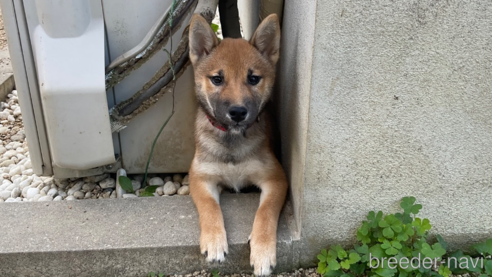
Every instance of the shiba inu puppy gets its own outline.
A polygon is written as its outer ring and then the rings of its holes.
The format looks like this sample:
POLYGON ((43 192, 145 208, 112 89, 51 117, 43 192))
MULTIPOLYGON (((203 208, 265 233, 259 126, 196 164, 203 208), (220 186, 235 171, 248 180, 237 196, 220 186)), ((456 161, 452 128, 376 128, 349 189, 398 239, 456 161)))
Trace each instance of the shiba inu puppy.
POLYGON ((283 169, 273 153, 270 142, 269 122, 264 108, 270 97, 275 77, 275 66, 279 57, 280 35, 280 26, 276 15, 270 15, 260 24, 250 41, 226 38, 220 43, 210 26, 202 16, 195 14, 191 20, 189 35, 190 58, 194 68, 196 90, 199 106, 195 124, 196 151, 189 174, 191 195, 199 213, 201 233, 200 244, 201 251, 206 257, 207 261, 223 261, 228 251, 228 246, 221 209, 219 203, 220 192, 224 186, 238 191, 245 186, 254 185, 261 189, 260 204, 255 217, 251 234, 249 238, 251 251, 250 260, 255 275, 269 275, 276 264, 276 237, 279 214, 285 201, 288 186, 283 169))

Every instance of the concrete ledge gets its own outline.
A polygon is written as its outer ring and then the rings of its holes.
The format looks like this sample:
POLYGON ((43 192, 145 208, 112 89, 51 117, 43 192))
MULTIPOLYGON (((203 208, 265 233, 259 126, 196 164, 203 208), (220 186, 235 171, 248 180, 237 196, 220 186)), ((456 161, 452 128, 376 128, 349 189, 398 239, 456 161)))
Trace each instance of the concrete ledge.
MULTIPOLYGON (((210 270, 216 268, 225 273, 251 272, 249 261, 249 247, 247 242, 259 201, 259 194, 225 194, 220 197, 228 238, 230 252, 225 263, 219 264, 207 264, 199 251, 199 234, 198 215, 190 197, 185 196, 145 198, 23 203, 1 203, 0 208, 0 233, 2 237, 0 241, 0 276, 146 276, 150 271, 168 274, 187 273, 203 269, 210 270)), ((292 239, 284 212, 279 225, 277 253, 278 259, 277 271, 288 270, 297 265, 298 257, 295 250, 297 243, 292 239)))

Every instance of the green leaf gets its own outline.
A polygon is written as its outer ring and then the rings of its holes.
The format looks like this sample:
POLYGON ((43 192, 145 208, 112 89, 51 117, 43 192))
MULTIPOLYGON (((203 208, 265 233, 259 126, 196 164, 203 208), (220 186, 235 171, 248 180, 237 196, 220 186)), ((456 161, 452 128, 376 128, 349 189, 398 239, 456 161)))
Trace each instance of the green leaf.
POLYGON ((369 252, 368 246, 366 244, 362 244, 364 245, 358 247, 357 245, 355 248, 355 249, 358 253, 363 254, 368 254, 369 252))
POLYGON ((366 268, 366 264, 364 263, 355 263, 350 266, 350 270, 355 273, 355 274, 360 275, 364 272, 366 268))
POLYGON ((475 244, 472 247, 481 255, 488 255, 486 254, 492 255, 492 239, 488 239, 487 241, 481 243, 475 244))
MULTIPOLYGON (((393 228, 387 227, 383 229, 383 234, 385 237, 390 239, 394 237, 394 233, 392 229, 393 228)), ((381 222, 383 222, 382 220, 381 222)))
POLYGON ((148 275, 148 277, 155 277, 155 273, 153 272, 149 272, 148 275))
POLYGON ((413 220, 409 213, 405 213, 401 214, 402 213, 397 213, 396 212, 395 217, 398 219, 404 224, 408 224, 412 222, 413 220))
POLYGON ((211 26, 212 29, 214 33, 218 33, 217 32, 219 28, 220 27, 216 24, 212 23, 211 26))
POLYGON ((369 249, 367 245, 365 244, 359 247, 357 246, 355 246, 356 251, 360 254, 361 254, 361 261, 364 263, 369 261, 369 249))
POLYGON ((414 235, 416 233, 410 225, 403 225, 403 229, 401 233, 400 232, 396 238, 400 241, 404 241, 403 242, 407 241, 409 237, 414 235))
POLYGON ((385 240, 384 240, 382 245, 381 243, 381 248, 383 249, 387 249, 391 247, 391 243, 387 240, 385 240))
POLYGON ((340 265, 337 260, 331 260, 328 262, 328 266, 329 270, 335 271, 336 270, 340 269, 341 266, 340 265))
POLYGON ((408 272, 404 271, 400 271, 398 277, 408 277, 409 273, 408 275, 408 272))
POLYGON ((426 243, 425 242, 422 246, 421 252, 427 257, 433 259, 442 257, 446 252, 444 248, 438 243, 436 243, 432 246, 426 243))
POLYGON ((448 249, 448 243, 441 237, 442 236, 438 234, 436 237, 437 238, 437 242, 439 242, 444 250, 448 249))
POLYGON ((419 209, 422 209, 422 205, 420 204, 415 204, 417 205, 413 205, 411 209, 411 213, 415 214, 419 214, 417 213, 421 210, 419 209))
POLYGON ((410 257, 411 259, 412 253, 412 249, 404 244, 403 246, 402 244, 402 249, 399 251, 401 252, 403 256, 408 257, 410 257))
POLYGON ((369 228, 370 228, 368 223, 364 221, 362 225, 358 230, 358 232, 359 232, 364 236, 366 236, 369 232, 369 228))
POLYGON ((360 255, 355 252, 351 252, 349 255, 349 260, 350 264, 353 264, 360 261, 361 259, 360 255))
POLYGON ((412 223, 413 219, 409 214, 404 214, 402 219, 401 220, 404 224, 408 224, 412 223))
POLYGON ((400 242, 396 241, 392 241, 391 243, 392 247, 397 248, 395 249, 400 249, 402 248, 402 244, 401 246, 400 242))
POLYGON ((385 252, 389 255, 394 255, 398 254, 398 250, 396 248, 392 247, 388 248, 385 252))
POLYGON ((118 178, 119 183, 123 190, 126 190, 124 191, 132 193, 134 192, 132 184, 131 179, 126 176, 119 176, 119 180, 118 178))
POLYGON ((327 256, 326 257, 328 263, 328 260, 336 260, 338 256, 337 251, 336 251, 332 249, 331 248, 328 252, 327 256))
POLYGON ((472 248, 477 251, 477 254, 482 255, 482 254, 485 255, 488 253, 488 248, 485 242, 481 242, 483 243, 479 243, 472 245, 472 248))
POLYGON ((401 249, 402 245, 397 241, 393 241, 391 242, 387 240, 385 240, 381 246, 382 249, 385 249, 385 253, 388 255, 395 255, 399 252, 398 249, 401 249))
POLYGON ((414 229, 410 226, 412 225, 405 225, 405 233, 409 236, 413 236, 415 233, 414 229))
POLYGON ((452 274, 451 270, 447 267, 445 265, 441 264, 438 270, 438 273, 444 277, 448 277, 452 274))
POLYGON ((374 229, 372 232, 372 237, 378 240, 382 238, 383 238, 382 231, 380 228, 376 228, 378 229, 374 229))
POLYGON ((379 227, 384 228, 391 226, 384 220, 381 221, 379 221, 379 227))
POLYGON ((485 272, 490 276, 492 276, 492 260, 487 260, 485 263, 484 268, 485 272))
POLYGON ((380 259, 386 255, 384 255, 384 251, 379 243, 369 248, 369 252, 371 253, 371 256, 376 258, 380 259))
POLYGON ((427 231, 431 229, 431 225, 429 219, 425 218, 426 219, 423 219, 422 223, 422 227, 427 231))
POLYGON ((445 250, 439 242, 435 243, 432 246, 434 253, 438 256, 436 257, 441 257, 446 254, 446 248, 445 250))
POLYGON ((141 193, 140 194, 141 197, 150 197, 155 195, 152 193, 156 193, 155 192, 158 187, 159 186, 147 186, 143 192, 141 193))
POLYGON ((378 224, 382 218, 383 214, 382 211, 378 211, 377 215, 374 211, 372 211, 368 214, 367 218, 369 221, 369 225, 371 228, 375 228, 379 225, 378 224))
POLYGON ((317 272, 321 274, 324 274, 326 271, 326 263, 324 262, 319 262, 318 265, 317 272))
POLYGON ((398 233, 402 232, 403 229, 401 223, 399 222, 397 223, 393 223, 395 224, 391 225, 391 229, 392 228, 394 232, 398 233))
POLYGON ((404 241, 408 240, 409 236, 405 233, 401 233, 395 238, 399 241, 404 241))
POLYGON ((415 204, 416 198, 414 197, 404 197, 401 202, 400 205, 401 207, 407 214, 411 212, 414 202, 415 204))
POLYGON ((432 228, 428 219, 423 219, 423 220, 419 218, 414 218, 416 219, 412 222, 412 226, 414 226, 416 230, 417 234, 417 235, 422 236, 429 230, 432 228))
POLYGON ((342 260, 340 264, 342 268, 346 270, 350 268, 350 261, 348 260, 342 260))
POLYGON ((375 270, 375 271, 379 276, 386 277, 393 277, 397 271, 397 269, 391 269, 386 265, 381 267, 380 267, 375 270))
POLYGON ((371 242, 371 238, 366 234, 367 235, 363 235, 358 229, 357 236, 357 240, 364 244, 367 244, 371 242))
MULTIPOLYGON (((164 273, 159 273, 159 277, 164 277, 164 273)), ((219 276, 217 275, 215 276, 213 277, 215 277, 219 276)))
POLYGON ((337 255, 337 257, 341 260, 347 257, 347 253, 340 245, 336 245, 330 249, 332 249, 332 250, 336 251, 337 255))
POLYGON ((318 254, 317 257, 320 263, 321 262, 326 262, 326 257, 320 254, 318 254))

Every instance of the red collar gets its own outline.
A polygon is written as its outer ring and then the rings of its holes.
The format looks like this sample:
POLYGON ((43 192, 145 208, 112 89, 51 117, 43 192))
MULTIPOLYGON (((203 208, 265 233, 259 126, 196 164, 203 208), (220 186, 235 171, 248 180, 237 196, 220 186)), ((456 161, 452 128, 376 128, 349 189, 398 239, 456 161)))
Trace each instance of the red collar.
POLYGON ((207 115, 206 114, 207 118, 212 125, 218 129, 225 132, 228 130, 223 126, 213 121, 211 117, 207 115))
MULTIPOLYGON (((212 125, 218 129, 224 132, 227 132, 227 128, 215 122, 214 121, 207 113, 207 118, 212 125)), ((256 121, 256 122, 260 122, 260 120, 259 115, 256 121)), ((255 123, 253 122, 254 123, 250 124, 247 128, 249 128, 255 123)))

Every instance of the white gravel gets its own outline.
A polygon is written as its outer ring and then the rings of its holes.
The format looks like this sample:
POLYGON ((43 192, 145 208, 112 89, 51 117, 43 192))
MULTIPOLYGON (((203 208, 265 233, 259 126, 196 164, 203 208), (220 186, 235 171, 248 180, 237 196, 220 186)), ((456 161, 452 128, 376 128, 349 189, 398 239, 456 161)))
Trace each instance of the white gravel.
POLYGON ((174 183, 175 182, 170 181, 166 183, 163 188, 163 191, 165 195, 174 195, 176 192, 176 187, 174 183))
MULTIPOLYGON (((53 177, 39 176, 33 173, 32 165, 23 126, 21 109, 18 103, 17 93, 14 89, 5 102, 0 102, 0 176, 0 203, 19 202, 46 201, 78 200, 89 199, 130 198, 138 197, 145 188, 142 189, 143 175, 130 175, 134 194, 121 191, 117 194, 115 174, 104 174, 81 178, 57 179, 53 177)), ((188 175, 184 176, 180 174, 164 175, 148 174, 148 185, 160 186, 154 195, 158 196, 177 195, 189 195, 188 175)))
POLYGON ((163 182, 162 178, 158 177, 153 177, 155 178, 151 178, 148 182, 149 185, 152 186, 163 186, 164 184, 164 180, 163 182))

